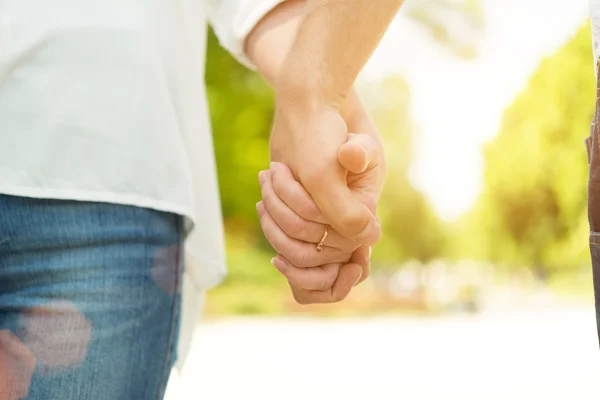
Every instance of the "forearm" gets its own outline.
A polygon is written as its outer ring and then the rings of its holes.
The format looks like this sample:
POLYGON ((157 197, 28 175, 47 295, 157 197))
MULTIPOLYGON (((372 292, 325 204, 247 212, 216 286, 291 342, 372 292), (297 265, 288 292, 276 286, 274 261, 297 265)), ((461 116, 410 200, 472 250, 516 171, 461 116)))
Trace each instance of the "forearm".
POLYGON ((286 96, 296 96, 296 101, 322 103, 340 110, 351 92, 352 85, 360 71, 366 63, 387 29, 403 0, 309 0, 306 6, 305 14, 298 26, 294 41, 283 62, 280 72, 276 77, 278 90, 282 90, 286 96))
POLYGON ((270 85, 274 85, 278 74, 286 56, 290 49, 295 39, 298 28, 306 12, 307 0, 287 0, 272 10, 259 22, 248 36, 245 45, 245 49, 246 53, 253 62, 261 74, 270 85))
MULTIPOLYGON (((250 34, 246 42, 246 52, 252 60, 261 74, 270 85, 274 86, 281 73, 282 66, 294 42, 299 27, 308 9, 306 0, 288 0, 277 7, 264 17, 250 34)), ((344 119, 351 120, 353 115, 362 110, 362 106, 356 94, 352 90, 345 100, 340 110, 344 119)))

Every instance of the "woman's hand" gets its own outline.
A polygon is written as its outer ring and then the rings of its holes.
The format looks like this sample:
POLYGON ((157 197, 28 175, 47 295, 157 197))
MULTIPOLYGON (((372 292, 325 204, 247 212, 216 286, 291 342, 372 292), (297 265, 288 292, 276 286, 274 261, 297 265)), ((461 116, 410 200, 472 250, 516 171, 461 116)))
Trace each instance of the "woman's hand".
POLYGON ((266 237, 276 251, 297 267, 304 268, 316 267, 324 264, 338 262, 347 262, 352 254, 360 245, 353 239, 344 237, 331 227, 327 226, 323 217, 308 193, 294 178, 289 168, 285 164, 272 163, 270 171, 262 171, 259 175, 262 191, 262 200, 258 205, 258 211, 261 216, 261 224, 266 237), (318 244, 324 236, 326 228, 327 234, 323 242, 321 251, 316 250, 318 244))
MULTIPOLYGON (((285 164, 273 163, 270 171, 261 172, 260 177, 263 195, 263 200, 257 206, 261 221, 261 225, 266 236, 280 254, 273 260, 273 264, 289 280, 295 299, 300 303, 320 303, 340 301, 345 298, 355 284, 367 278, 369 273, 370 246, 361 246, 352 238, 345 237, 329 226, 322 252, 316 252, 316 245, 322 239, 327 221, 304 187, 295 179, 291 171, 285 164)), ((357 130, 367 133, 348 136, 347 142, 341 146, 337 154, 340 165, 348 171, 346 179, 349 190, 374 214, 381 191, 385 172, 385 164, 381 142, 377 131, 367 114, 363 112, 349 119, 351 126, 357 130)))

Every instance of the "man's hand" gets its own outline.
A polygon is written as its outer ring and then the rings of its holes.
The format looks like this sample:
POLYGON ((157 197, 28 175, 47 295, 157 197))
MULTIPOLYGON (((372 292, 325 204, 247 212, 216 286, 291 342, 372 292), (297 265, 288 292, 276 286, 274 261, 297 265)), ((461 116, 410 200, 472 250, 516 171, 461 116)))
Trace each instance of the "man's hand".
MULTIPOLYGON (((350 122, 355 119, 356 125, 370 125, 370 121, 360 106, 351 88, 356 76, 369 57, 391 21, 402 0, 393 0, 375 3, 371 0, 350 0, 341 2, 336 0, 289 0, 276 7, 262 19, 248 37, 245 48, 246 52, 262 75, 276 90, 276 116, 271 140, 272 159, 289 165, 294 176, 308 191, 305 206, 320 210, 321 223, 330 223, 332 230, 358 244, 372 244, 379 238, 380 228, 374 212, 375 204, 379 197, 384 168, 377 167, 360 172, 361 168, 352 164, 358 144, 353 136, 347 147, 341 147, 348 139, 348 127, 354 132, 368 132, 378 147, 380 143, 374 129, 355 129, 350 122)), ((301 303, 342 300, 357 280, 365 278, 368 273, 370 248, 362 245, 352 254, 350 263, 340 267, 321 267, 323 271, 328 270, 329 283, 334 275, 335 281, 323 295, 303 288, 299 280, 292 279, 292 268, 280 269, 291 282, 295 298, 301 303)), ((263 204, 258 206, 262 222, 267 212, 263 204)))
MULTIPOLYGON (((265 235, 280 254, 272 260, 274 265, 288 280, 295 298, 300 304, 315 303, 328 303, 344 300, 354 285, 369 277, 370 246, 361 246, 353 251, 353 242, 346 239, 331 227, 325 240, 322 254, 315 251, 315 245, 322 237, 326 220, 308 193, 295 179, 289 169, 283 164, 273 163, 270 171, 261 172, 262 200, 257 206, 265 235), (325 254, 326 248, 330 253, 335 250, 340 257, 346 256, 349 260, 347 264, 333 262, 325 254), (303 261, 311 259, 311 264, 320 263, 325 265, 314 268, 305 268, 303 261)), ((376 205, 379 198, 385 173, 385 164, 382 145, 377 130, 366 113, 363 110, 347 120, 352 128, 367 133, 363 134, 350 135, 347 142, 339 149, 338 158, 343 167, 349 170, 347 180, 348 186, 354 196, 363 200, 374 214, 376 205)))
MULTIPOLYGON (((357 238, 361 244, 370 244, 372 239, 380 234, 380 226, 363 202, 349 195, 344 183, 339 182, 347 173, 338 161, 337 152, 346 141, 348 132, 346 116, 361 115, 348 110, 356 109, 352 87, 357 76, 375 49, 403 1, 395 0, 376 2, 369 0, 309 0, 302 11, 292 43, 284 57, 278 54, 276 68, 260 68, 266 72, 277 71, 272 77, 276 96, 276 113, 271 144, 273 160, 285 162, 311 195, 327 220, 343 235, 357 238)), ((267 42, 280 43, 269 34, 269 28, 258 27, 256 35, 251 35, 248 41, 248 51, 258 61, 268 58, 267 42)), ((278 20, 282 32, 288 32, 290 24, 278 20)), ((277 10, 269 20, 277 20, 277 10)), ((290 16, 297 9, 290 5, 290 16)))
POLYGON ((274 86, 276 97, 276 112, 271 141, 272 160, 282 162, 290 167, 294 175, 308 191, 327 220, 342 235, 353 238, 360 244, 373 244, 380 237, 380 227, 376 218, 363 203, 346 188, 346 173, 337 160, 337 152, 347 138, 346 116, 352 108, 352 84, 386 30, 403 0, 394 0, 375 3, 371 0, 315 0, 311 1, 289 0, 272 10, 252 31, 246 43, 246 51, 264 77, 274 86))
POLYGON ((288 166, 296 178, 309 193, 324 217, 335 230, 345 237, 353 238, 357 244, 372 245, 379 240, 381 232, 379 221, 364 203, 347 186, 347 172, 338 160, 338 152, 348 137, 348 129, 342 116, 332 108, 321 106, 305 109, 300 105, 289 104, 295 100, 287 98, 279 104, 271 137, 271 158, 288 166))

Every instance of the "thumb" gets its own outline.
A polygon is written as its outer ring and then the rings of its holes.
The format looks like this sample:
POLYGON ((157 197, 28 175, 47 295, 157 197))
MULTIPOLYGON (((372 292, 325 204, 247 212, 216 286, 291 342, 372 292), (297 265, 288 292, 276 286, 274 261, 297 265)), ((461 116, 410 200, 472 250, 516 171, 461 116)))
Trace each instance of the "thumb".
POLYGON ((359 174, 373 167, 377 163, 378 149, 376 142, 372 137, 366 134, 349 134, 346 142, 340 148, 338 152, 338 160, 343 167, 352 173, 359 174))
POLYGON ((348 187, 346 181, 346 172, 339 163, 335 162, 334 166, 323 168, 304 179, 300 177, 301 182, 310 194, 320 210, 325 220, 337 231, 345 237, 354 238, 358 243, 367 245, 374 244, 381 238, 381 226, 375 215, 370 211, 368 207, 359 200, 348 187))

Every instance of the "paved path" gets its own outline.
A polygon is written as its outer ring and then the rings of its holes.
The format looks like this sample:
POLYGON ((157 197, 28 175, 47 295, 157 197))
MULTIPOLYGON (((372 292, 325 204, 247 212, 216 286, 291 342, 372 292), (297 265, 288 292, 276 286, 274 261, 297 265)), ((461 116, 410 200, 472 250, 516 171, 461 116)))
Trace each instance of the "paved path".
POLYGON ((488 314, 476 317, 337 319, 233 319, 204 323, 198 332, 191 357, 181 377, 174 377, 170 389, 171 398, 179 400, 194 399, 219 400, 224 399, 301 400, 342 399, 378 400, 397 399, 424 400, 434 399, 481 400, 509 399, 514 400, 600 400, 600 357, 593 310, 584 308, 488 314))

